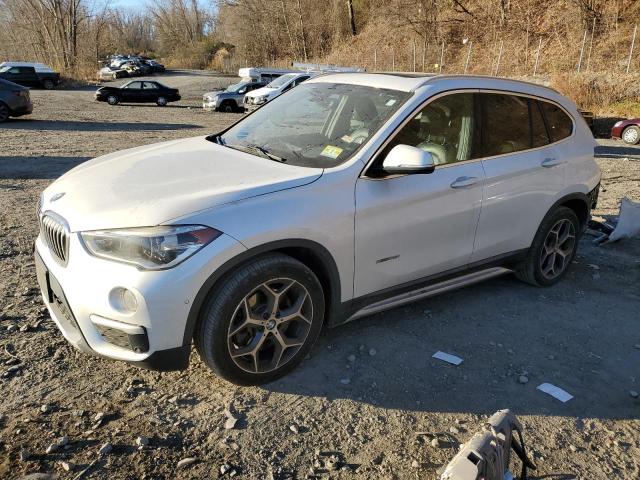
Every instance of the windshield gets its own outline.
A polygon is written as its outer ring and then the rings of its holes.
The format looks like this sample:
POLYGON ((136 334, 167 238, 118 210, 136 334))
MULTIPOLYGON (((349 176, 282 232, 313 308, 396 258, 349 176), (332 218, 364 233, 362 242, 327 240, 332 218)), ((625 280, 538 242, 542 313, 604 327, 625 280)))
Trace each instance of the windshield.
POLYGON ((266 104, 219 136, 209 138, 226 146, 289 164, 317 168, 329 168, 343 163, 356 152, 412 94, 405 92, 354 85, 325 83, 314 83, 301 85, 266 104))
POLYGON ((282 86, 292 79, 296 77, 298 74, 294 73, 289 73, 291 74, 286 74, 279 77, 275 79, 267 85, 267 87, 272 88, 278 88, 282 86))
POLYGON ((236 93, 243 88, 246 87, 247 83, 246 82, 242 82, 242 83, 233 84, 228 86, 225 91, 233 93, 236 93))

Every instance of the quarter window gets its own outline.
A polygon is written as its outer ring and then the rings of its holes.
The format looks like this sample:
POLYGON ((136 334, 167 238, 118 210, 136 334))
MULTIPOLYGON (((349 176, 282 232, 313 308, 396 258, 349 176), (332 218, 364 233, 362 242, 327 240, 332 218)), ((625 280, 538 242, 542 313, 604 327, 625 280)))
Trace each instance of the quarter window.
POLYGON ((530 148, 531 142, 531 135, 529 117, 529 103, 527 98, 513 95, 497 94, 482 94, 483 102, 483 111, 484 153, 486 157, 517 152, 530 148))
POLYGON ((547 102, 541 102, 545 117, 547 126, 552 142, 556 142, 570 136, 573 130, 573 123, 571 119, 562 109, 555 105, 547 102))
POLYGON ((476 124, 476 114, 475 95, 471 93, 459 93, 445 96, 432 101, 426 106, 402 128, 386 148, 381 157, 382 159, 396 145, 403 144, 416 147, 432 154, 435 165, 449 164, 479 157, 479 130, 476 124))
POLYGON ((530 99, 529 101, 531 118, 532 140, 532 147, 535 148, 544 146, 549 143, 549 139, 542 114, 540 104, 538 101, 530 99))

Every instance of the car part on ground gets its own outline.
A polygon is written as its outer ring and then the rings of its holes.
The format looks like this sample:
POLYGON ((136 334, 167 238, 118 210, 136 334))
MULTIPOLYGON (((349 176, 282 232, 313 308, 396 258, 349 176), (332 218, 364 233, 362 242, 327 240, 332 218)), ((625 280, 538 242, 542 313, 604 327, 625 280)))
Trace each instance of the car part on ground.
POLYGON ((33 105, 31 102, 28 88, 8 81, 0 79, 0 124, 11 117, 16 117, 31 114, 33 110, 33 105))
MULTIPOLYGON (((566 274, 597 197, 601 173, 593 158, 595 141, 574 104, 553 90, 523 82, 489 77, 376 74, 336 74, 312 78, 217 134, 140 147, 88 161, 51 184, 43 194, 40 211, 41 232, 37 240, 39 282, 49 311, 66 338, 80 350, 162 371, 187 368, 193 339, 205 362, 227 379, 240 384, 259 384, 275 379, 296 366, 313 344, 317 330, 513 271, 524 280, 539 286, 553 285, 566 274), (152 225, 177 229, 131 241, 131 230, 152 225), (171 258, 192 247, 194 255, 173 264, 171 258), (209 231, 220 234, 207 243, 209 231), (182 232, 185 226, 206 227, 182 232)), ((105 101, 112 94, 118 102, 126 88, 104 88, 97 94, 105 101)))
POLYGON ((460 450, 446 467, 440 477, 441 480, 510 480, 514 478, 509 470, 511 461, 511 449, 515 452, 523 466, 518 480, 527 480, 527 469, 536 470, 536 465, 527 457, 522 426, 513 413, 508 410, 500 410, 490 417, 478 433, 473 436, 470 441, 463 445, 460 450))

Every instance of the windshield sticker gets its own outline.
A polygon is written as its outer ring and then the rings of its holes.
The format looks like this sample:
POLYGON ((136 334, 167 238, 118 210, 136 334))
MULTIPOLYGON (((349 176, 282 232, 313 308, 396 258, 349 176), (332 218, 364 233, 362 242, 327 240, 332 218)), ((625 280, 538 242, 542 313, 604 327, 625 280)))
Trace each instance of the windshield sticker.
POLYGON ((342 153, 343 149, 335 146, 328 145, 321 151, 320 155, 331 158, 331 159, 335 159, 342 153))
POLYGON ((389 106, 393 106, 396 102, 396 100, 395 99, 391 99, 387 101, 385 105, 391 107, 389 106))

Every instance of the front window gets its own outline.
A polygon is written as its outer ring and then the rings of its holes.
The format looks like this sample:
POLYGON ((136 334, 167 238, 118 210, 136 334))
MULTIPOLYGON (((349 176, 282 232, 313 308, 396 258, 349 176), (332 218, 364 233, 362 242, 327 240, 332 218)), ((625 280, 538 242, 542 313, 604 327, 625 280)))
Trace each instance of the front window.
POLYGON ((305 83, 267 104, 220 135, 209 139, 229 147, 293 165, 321 168, 329 168, 343 163, 355 153, 357 149, 369 139, 412 94, 405 92, 355 85, 322 83, 305 83))
POLYGON ((294 78, 299 74, 293 73, 289 74, 286 74, 279 77, 274 80, 267 85, 267 87, 272 88, 276 88, 276 89, 281 87, 294 78))
POLYGON ((141 89, 141 82, 137 81, 135 82, 131 82, 123 87, 123 88, 128 89, 141 89))

